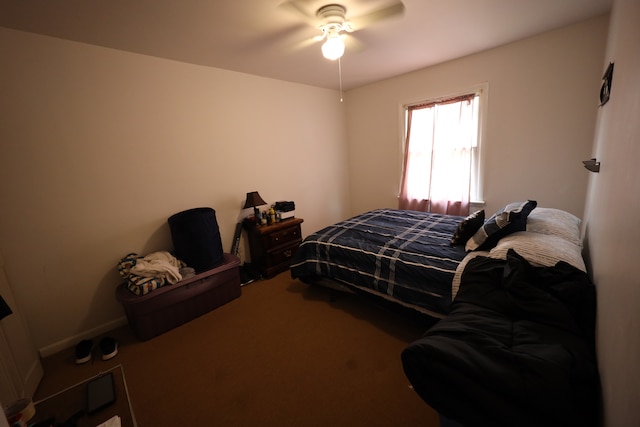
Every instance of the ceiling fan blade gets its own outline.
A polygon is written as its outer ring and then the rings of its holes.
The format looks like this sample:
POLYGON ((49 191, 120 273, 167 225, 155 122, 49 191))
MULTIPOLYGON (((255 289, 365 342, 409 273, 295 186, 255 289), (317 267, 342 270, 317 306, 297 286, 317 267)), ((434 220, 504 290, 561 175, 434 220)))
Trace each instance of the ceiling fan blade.
POLYGON ((301 0, 288 0, 279 4, 278 7, 291 13, 301 17, 311 25, 315 27, 315 26, 319 25, 319 21, 314 11, 309 10, 309 8, 304 5, 309 1, 301 0))
POLYGON ((365 46, 363 42, 362 42, 356 37, 352 34, 344 34, 344 38, 346 50, 346 54, 353 53, 357 53, 361 52, 365 50, 365 46))
POLYGON ((406 6, 399 0, 397 3, 384 7, 354 18, 349 18, 349 24, 353 32, 356 31, 390 17, 403 15, 406 6))
POLYGON ((253 54, 257 52, 274 51, 294 51, 291 45, 296 45, 301 38, 300 34, 292 28, 279 32, 275 32, 257 37, 251 37, 244 41, 238 43, 238 51, 244 54, 253 54))
POLYGON ((288 47, 288 51, 291 53, 296 53, 303 50, 307 49, 314 45, 321 46, 316 36, 311 38, 306 38, 302 39, 288 47))

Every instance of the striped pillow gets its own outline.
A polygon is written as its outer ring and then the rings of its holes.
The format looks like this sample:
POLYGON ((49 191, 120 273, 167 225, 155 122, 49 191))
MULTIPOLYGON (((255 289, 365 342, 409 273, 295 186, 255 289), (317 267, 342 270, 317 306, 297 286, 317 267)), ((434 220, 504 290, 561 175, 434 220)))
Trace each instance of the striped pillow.
POLYGON ((479 210, 468 216, 463 220, 460 223, 455 231, 450 243, 453 246, 459 245, 461 246, 465 244, 471 236, 473 236, 484 223, 485 217, 485 210, 479 210))
POLYGON ((494 214, 467 242, 465 246, 466 251, 481 250, 488 250, 496 245, 501 238, 517 231, 524 231, 526 228, 526 223, 528 215, 536 206, 538 202, 531 200, 513 203, 509 204, 494 214))
POLYGON ((490 258, 506 259, 508 250, 513 249, 531 264, 535 266, 551 267, 556 265, 559 261, 563 261, 586 273, 586 267, 581 252, 581 247, 558 236, 523 231, 517 232, 503 238, 489 253, 490 258))

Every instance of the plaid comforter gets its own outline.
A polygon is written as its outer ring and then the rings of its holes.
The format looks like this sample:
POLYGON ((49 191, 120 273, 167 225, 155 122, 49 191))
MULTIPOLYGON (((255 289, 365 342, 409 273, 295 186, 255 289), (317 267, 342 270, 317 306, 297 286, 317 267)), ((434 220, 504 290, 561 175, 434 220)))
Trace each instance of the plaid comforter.
POLYGON ((331 278, 348 286, 363 290, 440 317, 448 314, 451 302, 451 285, 457 266, 466 254, 463 247, 450 247, 451 238, 462 217, 402 210, 378 209, 354 217, 325 228, 306 237, 297 251, 291 266, 291 274, 293 278, 313 280, 319 277, 331 278))

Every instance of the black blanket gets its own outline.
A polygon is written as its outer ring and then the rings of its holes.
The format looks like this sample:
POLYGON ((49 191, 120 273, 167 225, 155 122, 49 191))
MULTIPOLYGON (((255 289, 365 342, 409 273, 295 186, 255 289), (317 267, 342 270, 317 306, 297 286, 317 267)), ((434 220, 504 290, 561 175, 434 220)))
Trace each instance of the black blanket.
POLYGON ((427 331, 424 337, 409 345, 401 354, 405 372, 417 393, 438 412, 466 426, 533 426, 596 426, 596 412, 599 384, 594 347, 595 291, 586 274, 563 262, 549 268, 533 267, 511 250, 506 261, 480 257, 470 260, 463 273, 460 288, 449 315, 427 331))

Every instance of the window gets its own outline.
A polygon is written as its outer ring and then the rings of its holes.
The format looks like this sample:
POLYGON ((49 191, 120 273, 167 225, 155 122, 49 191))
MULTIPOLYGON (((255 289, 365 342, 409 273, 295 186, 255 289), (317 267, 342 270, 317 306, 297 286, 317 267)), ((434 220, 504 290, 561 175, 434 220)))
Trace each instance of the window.
POLYGON ((405 107, 405 138, 402 185, 400 195, 399 208, 466 216, 469 212, 470 200, 480 200, 480 101, 482 90, 449 98, 426 102, 405 107))

